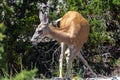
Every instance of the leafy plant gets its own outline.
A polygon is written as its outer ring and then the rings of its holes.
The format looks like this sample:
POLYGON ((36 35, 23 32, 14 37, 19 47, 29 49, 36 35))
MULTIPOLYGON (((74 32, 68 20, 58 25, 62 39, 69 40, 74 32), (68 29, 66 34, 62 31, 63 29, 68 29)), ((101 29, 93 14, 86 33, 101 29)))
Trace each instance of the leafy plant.
MULTIPOLYGON (((0 72, 8 71, 7 70, 7 65, 6 61, 7 63, 6 56, 7 56, 5 52, 4 51, 4 41, 3 41, 5 37, 4 33, 6 28, 4 24, 5 23, 0 23, 0 72)), ((2 75, 1 72, 0 75, 2 75)))
POLYGON ((35 78, 35 74, 36 76, 37 69, 34 69, 29 71, 25 70, 22 70, 18 75, 17 73, 15 77, 14 77, 6 78, 8 77, 4 78, 1 78, 1 80, 34 80, 35 78))

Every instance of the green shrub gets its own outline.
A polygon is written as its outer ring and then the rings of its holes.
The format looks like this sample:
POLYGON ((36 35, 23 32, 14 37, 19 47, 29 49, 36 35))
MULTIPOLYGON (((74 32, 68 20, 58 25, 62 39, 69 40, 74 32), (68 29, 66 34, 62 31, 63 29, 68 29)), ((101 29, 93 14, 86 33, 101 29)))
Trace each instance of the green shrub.
MULTIPOLYGON (((6 53, 4 51, 4 44, 3 40, 5 37, 4 32, 6 28, 4 24, 5 23, 0 23, 0 71, 2 72, 7 71, 7 67, 6 58, 6 53)), ((2 74, 0 72, 0 78, 2 74)))
POLYGON ((34 80, 37 70, 38 69, 34 69, 29 71, 26 70, 22 70, 18 75, 17 73, 15 77, 6 78, 8 77, 0 79, 3 80, 34 80))

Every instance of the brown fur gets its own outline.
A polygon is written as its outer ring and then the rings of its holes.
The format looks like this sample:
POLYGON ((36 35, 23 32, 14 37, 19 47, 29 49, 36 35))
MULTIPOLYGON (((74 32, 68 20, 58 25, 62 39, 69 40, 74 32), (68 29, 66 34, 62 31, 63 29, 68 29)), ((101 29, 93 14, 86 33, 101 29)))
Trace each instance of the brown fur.
MULTIPOLYGON (((59 34, 59 37, 61 38, 57 39, 57 40, 61 42, 66 42, 64 43, 69 45, 72 44, 76 45, 81 44, 83 44, 87 41, 89 33, 89 29, 90 29, 89 25, 87 21, 80 13, 74 11, 70 11, 68 12, 63 16, 61 21, 60 22, 60 28, 56 28, 51 26, 50 29, 54 32, 51 34, 55 35, 53 34, 59 34)), ((55 37, 54 35, 53 37, 55 37)))

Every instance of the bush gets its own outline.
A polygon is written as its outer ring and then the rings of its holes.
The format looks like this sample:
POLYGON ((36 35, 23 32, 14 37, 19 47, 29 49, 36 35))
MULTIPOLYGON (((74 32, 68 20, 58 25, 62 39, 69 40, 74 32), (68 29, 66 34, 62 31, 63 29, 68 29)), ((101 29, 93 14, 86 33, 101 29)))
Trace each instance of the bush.
POLYGON ((8 77, 4 78, 1 78, 1 80, 34 80, 35 78, 35 74, 36 76, 37 69, 34 69, 29 71, 25 70, 22 70, 18 75, 17 73, 15 77, 14 77, 6 78, 8 77))

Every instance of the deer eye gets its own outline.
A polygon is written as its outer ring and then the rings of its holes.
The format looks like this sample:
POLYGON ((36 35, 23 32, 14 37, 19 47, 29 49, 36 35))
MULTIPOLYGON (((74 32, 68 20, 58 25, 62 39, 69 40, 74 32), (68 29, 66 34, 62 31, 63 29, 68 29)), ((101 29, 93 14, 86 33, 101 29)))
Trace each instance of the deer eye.
POLYGON ((37 34, 42 34, 44 32, 41 30, 37 32, 39 33, 37 34))

